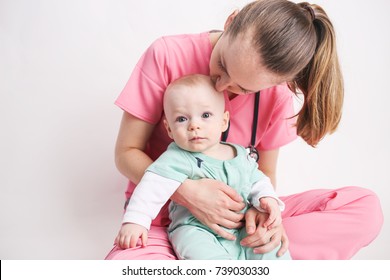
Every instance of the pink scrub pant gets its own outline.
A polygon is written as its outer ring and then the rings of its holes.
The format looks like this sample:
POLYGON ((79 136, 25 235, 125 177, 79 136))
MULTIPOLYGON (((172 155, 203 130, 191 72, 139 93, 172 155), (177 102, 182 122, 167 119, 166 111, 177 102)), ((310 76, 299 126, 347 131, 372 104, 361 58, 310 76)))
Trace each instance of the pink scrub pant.
MULTIPOLYGON (((383 215, 378 197, 372 191, 358 187, 345 187, 340 189, 330 190, 323 189, 313 190, 280 198, 286 203, 286 208, 283 212, 283 223, 290 242, 289 250, 293 259, 333 259, 349 259, 362 248, 374 240, 379 233, 383 223, 383 215)), ((167 236, 166 227, 152 225, 148 238, 148 244, 145 248, 139 247, 124 250, 114 247, 106 257, 107 260, 119 259, 124 260, 134 259, 145 260, 177 260, 167 236)), ((159 215, 167 215, 166 209, 159 215)))

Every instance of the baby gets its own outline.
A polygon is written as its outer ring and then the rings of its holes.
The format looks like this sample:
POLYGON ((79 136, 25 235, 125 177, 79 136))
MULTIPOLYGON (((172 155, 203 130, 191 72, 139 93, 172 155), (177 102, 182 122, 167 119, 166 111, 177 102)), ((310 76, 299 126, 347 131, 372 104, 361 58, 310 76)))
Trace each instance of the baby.
MULTIPOLYGON (((140 238, 143 246, 147 245, 147 237, 151 222, 183 181, 193 179, 209 178, 222 181, 237 191, 243 198, 247 205, 243 212, 251 206, 269 214, 267 221, 262 226, 270 228, 282 224, 281 212, 284 208, 283 202, 278 199, 269 178, 259 170, 256 162, 247 152, 245 148, 241 146, 221 141, 221 133, 228 129, 229 119, 229 112, 225 110, 225 103, 224 94, 217 92, 208 76, 200 75, 190 75, 181 78, 170 84, 166 90, 164 97, 164 124, 168 134, 174 142, 169 145, 167 150, 147 169, 142 179, 136 188, 126 209, 123 220, 122 226, 115 241, 121 248, 135 248, 140 238)), ((280 247, 266 254, 254 254, 252 248, 247 248, 240 245, 240 241, 247 235, 244 227, 239 229, 225 229, 236 236, 236 240, 228 240, 219 236, 193 216, 188 209, 171 201, 169 209, 171 222, 168 228, 169 238, 179 259, 291 259, 289 252, 280 257, 275 256, 280 247)))

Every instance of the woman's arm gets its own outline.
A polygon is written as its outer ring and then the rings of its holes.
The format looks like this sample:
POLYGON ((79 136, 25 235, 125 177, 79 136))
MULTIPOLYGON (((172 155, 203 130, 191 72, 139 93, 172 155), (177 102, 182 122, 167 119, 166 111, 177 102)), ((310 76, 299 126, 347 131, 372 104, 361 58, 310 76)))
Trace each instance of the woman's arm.
POLYGON ((147 167, 153 162, 148 155, 143 152, 155 126, 133 116, 126 112, 124 112, 122 118, 115 149, 115 162, 119 171, 131 181, 138 184, 144 174, 147 167))
POLYGON ((264 151, 259 151, 259 156, 260 160, 259 161, 259 169, 268 177, 269 177, 274 188, 275 190, 276 186, 276 170, 278 157, 279 153, 279 149, 274 149, 276 150, 264 151))

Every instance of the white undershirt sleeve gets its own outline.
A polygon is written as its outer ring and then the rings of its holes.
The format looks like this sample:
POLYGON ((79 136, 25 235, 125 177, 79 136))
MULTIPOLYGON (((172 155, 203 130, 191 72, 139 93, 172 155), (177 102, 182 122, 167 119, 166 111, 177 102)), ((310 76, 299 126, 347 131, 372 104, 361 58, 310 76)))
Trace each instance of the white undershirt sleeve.
POLYGON ((143 226, 149 230, 152 221, 158 214, 161 209, 180 185, 181 182, 164 177, 152 172, 147 171, 135 189, 131 197, 125 212, 122 223, 135 223, 143 226))
POLYGON ((265 197, 271 197, 277 200, 278 203, 281 211, 283 211, 285 207, 285 204, 278 198, 270 180, 268 177, 264 177, 264 178, 255 183, 252 187, 249 197, 249 202, 257 209, 262 212, 266 211, 260 207, 260 198, 265 197))

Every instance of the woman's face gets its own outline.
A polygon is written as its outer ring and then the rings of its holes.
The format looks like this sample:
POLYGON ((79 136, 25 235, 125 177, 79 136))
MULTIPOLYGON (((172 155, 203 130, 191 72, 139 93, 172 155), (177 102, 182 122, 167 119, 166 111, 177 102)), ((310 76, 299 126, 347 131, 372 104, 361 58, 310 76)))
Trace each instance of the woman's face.
POLYGON ((268 88, 284 82, 283 78, 267 70, 262 64, 260 56, 251 45, 250 40, 250 36, 238 35, 234 40, 230 41, 228 35, 223 34, 216 43, 212 51, 210 62, 210 76, 215 85, 216 90, 221 92, 227 90, 230 96, 233 94, 241 95, 256 92, 260 90, 268 88))

